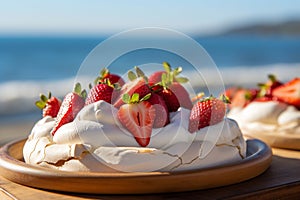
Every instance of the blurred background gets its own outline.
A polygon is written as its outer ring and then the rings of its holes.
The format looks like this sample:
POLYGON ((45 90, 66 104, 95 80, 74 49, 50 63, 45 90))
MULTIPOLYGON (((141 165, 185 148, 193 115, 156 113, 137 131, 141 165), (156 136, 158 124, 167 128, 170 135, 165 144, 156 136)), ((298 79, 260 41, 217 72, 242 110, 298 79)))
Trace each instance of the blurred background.
MULTIPOLYGON (((226 86, 237 85, 255 87, 257 82, 264 82, 270 73, 276 74, 280 80, 285 81, 300 75, 300 1, 289 0, 283 1, 276 0, 268 1, 251 0, 247 1, 230 0, 221 3, 215 0, 209 1, 178 1, 164 0, 140 1, 136 0, 128 1, 115 0, 109 1, 94 0, 88 1, 78 0, 52 1, 38 1, 34 0, 20 1, 8 1, 0 0, 0 132, 3 142, 17 136, 26 136, 35 121, 41 117, 41 111, 34 107, 34 102, 38 99, 39 93, 46 93, 51 90, 57 96, 62 96, 68 91, 72 90, 73 81, 81 64, 90 51, 103 41, 111 36, 120 32, 136 28, 151 27, 166 28, 181 32, 192 38, 202 45, 214 61, 220 71, 226 86)), ((138 65, 147 59, 147 55, 137 54, 136 57, 128 57, 114 63, 120 67, 138 65)), ((184 65, 180 59, 171 58, 172 66, 184 65)), ((166 60, 163 56, 156 56, 152 62, 160 63, 166 60)))

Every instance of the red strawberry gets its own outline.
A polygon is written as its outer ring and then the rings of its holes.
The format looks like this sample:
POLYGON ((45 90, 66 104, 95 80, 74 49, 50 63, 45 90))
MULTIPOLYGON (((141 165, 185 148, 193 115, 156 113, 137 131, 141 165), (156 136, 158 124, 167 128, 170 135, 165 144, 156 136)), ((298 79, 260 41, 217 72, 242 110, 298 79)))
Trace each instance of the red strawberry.
POLYGON ((277 80, 276 76, 275 76, 271 74, 267 76, 269 80, 264 84, 258 84, 260 88, 260 90, 258 96, 261 97, 272 97, 273 95, 273 90, 278 87, 282 85, 282 83, 277 80))
POLYGON ((55 97, 51 97, 51 94, 50 91, 47 98, 44 94, 40 94, 40 100, 35 103, 35 104, 38 108, 42 109, 43 113, 43 117, 47 116, 56 117, 60 108, 61 102, 60 100, 55 97))
POLYGON ((102 100, 107 101, 105 102, 111 103, 111 100, 114 89, 113 86, 105 83, 100 83, 91 88, 91 89, 86 99, 85 104, 86 105, 102 100))
MULTIPOLYGON (((145 147, 149 144, 151 136, 152 130, 153 125, 155 117, 155 108, 148 102, 143 100, 139 100, 139 96, 137 93, 133 94, 131 99, 130 99, 128 94, 123 96, 123 97, 127 96, 127 100, 127 104, 122 105, 118 111, 118 118, 121 123, 134 137, 139 144, 140 146, 145 147)), ((126 98, 123 98, 123 100, 126 99, 126 98)))
POLYGON ((189 132, 193 133, 202 128, 207 126, 216 124, 223 120, 226 111, 226 107, 225 103, 221 100, 213 97, 209 97, 197 102, 193 107, 190 114, 189 123, 189 129, 188 127, 189 132))
POLYGON ((83 107, 85 103, 85 98, 86 94, 85 90, 81 91, 81 87, 79 83, 77 83, 75 87, 74 92, 68 93, 65 97, 59 110, 57 117, 55 121, 55 124, 51 132, 53 136, 57 130, 63 125, 67 123, 72 122, 78 113, 83 107))
POLYGON ((150 86, 152 86, 160 82, 161 82, 162 78, 162 74, 164 74, 167 72, 165 71, 158 71, 156 72, 155 72, 149 76, 148 81, 150 86))
POLYGON ((189 109, 191 109, 193 106, 190 98, 188 93, 185 89, 180 83, 174 82, 166 88, 159 92, 157 93, 161 96, 162 96, 167 105, 169 112, 173 112, 177 111, 179 107, 183 107, 189 109))
POLYGON ((150 88, 147 82, 147 78, 144 74, 140 69, 136 67, 135 70, 136 68, 137 75, 135 74, 131 71, 128 72, 128 77, 130 81, 122 86, 119 96, 114 103, 114 106, 118 108, 122 105, 124 104, 122 97, 124 94, 128 94, 130 96, 134 94, 134 93, 138 93, 140 98, 144 98, 143 97, 151 92, 150 88))
POLYGON ((300 78, 294 78, 294 79, 278 87, 273 90, 273 96, 277 98, 279 98, 277 99, 286 103, 294 106, 300 109, 300 78))
POLYGON ((257 97, 258 91, 259 90, 253 89, 239 89, 232 95, 234 96, 230 98, 231 103, 230 106, 231 108, 236 107, 241 107, 241 108, 246 106, 247 105, 257 97))
MULTIPOLYGON (((183 107, 189 109, 191 109, 193 105, 188 93, 185 89, 180 83, 185 83, 189 80, 188 79, 183 77, 176 77, 181 73, 182 69, 181 67, 175 68, 177 69, 172 70, 169 64, 165 62, 164 61, 163 65, 165 69, 165 73, 161 73, 161 81, 159 84, 163 87, 159 90, 153 90, 158 94, 163 97, 165 101, 168 108, 169 112, 173 112, 177 111, 179 107, 183 107)), ((155 76, 157 75, 152 75, 155 76)))
POLYGON ((224 95, 228 97, 230 99, 232 99, 235 95, 241 88, 237 87, 233 87, 226 89, 224 93, 224 95))
POLYGON ((273 97, 265 96, 263 97, 258 97, 253 100, 253 102, 264 102, 277 100, 273 97))
POLYGON ((111 74, 107 68, 103 68, 100 72, 100 76, 96 78, 95 83, 93 84, 97 85, 100 81, 101 82, 103 83, 105 79, 108 79, 109 80, 111 84, 115 84, 118 83, 120 87, 124 85, 125 83, 124 81, 119 75, 115 74, 111 74))
POLYGON ((156 115, 153 126, 155 128, 160 128, 165 126, 170 122, 169 117, 169 112, 166 104, 162 97, 160 95, 153 93, 152 93, 150 98, 147 100, 155 109, 156 115))

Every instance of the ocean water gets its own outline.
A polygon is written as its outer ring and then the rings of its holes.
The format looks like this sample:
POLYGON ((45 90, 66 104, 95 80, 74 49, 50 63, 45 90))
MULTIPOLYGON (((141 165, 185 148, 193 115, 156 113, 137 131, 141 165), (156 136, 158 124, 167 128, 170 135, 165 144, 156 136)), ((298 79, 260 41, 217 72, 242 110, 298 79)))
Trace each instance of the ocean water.
MULTIPOLYGON (((0 104, 0 121, 6 122, 21 118, 28 117, 32 119, 39 117, 40 113, 34 106, 34 101, 38 99, 39 92, 46 93, 51 90, 54 95, 61 97, 73 88, 75 78, 83 74, 78 74, 80 67, 88 55, 96 46, 107 38, 105 37, 69 37, 0 37, 0 89, 1 93, 0 104)), ((248 86, 255 86, 256 83, 266 80, 267 74, 272 73, 276 74, 281 80, 286 81, 296 76, 300 76, 300 37, 267 36, 269 37, 239 35, 241 36, 214 36, 193 38, 204 48, 216 65, 221 76, 225 86, 235 85, 248 86)), ((184 75, 193 77, 193 67, 188 60, 173 53, 164 50, 147 48, 149 49, 138 49, 120 56, 116 59, 111 61, 108 67, 116 73, 125 74, 127 70, 137 65, 145 65, 145 63, 161 63, 166 60, 174 67, 181 66, 186 70, 184 75)), ((207 67, 206 78, 206 84, 214 84, 217 75, 207 67)), ((103 67, 103 63, 94 62, 96 71, 91 72, 88 77, 91 76, 96 77, 98 72, 103 67)), ((117 52, 118 49, 107 49, 101 56, 105 57, 109 53, 117 52)), ((163 41, 171 44, 179 42, 171 38, 163 41)), ((128 44, 136 41, 129 40, 124 42, 128 44)), ((197 85, 197 80, 192 79, 191 82, 197 85)), ((188 52, 195 57, 194 52, 188 52)))

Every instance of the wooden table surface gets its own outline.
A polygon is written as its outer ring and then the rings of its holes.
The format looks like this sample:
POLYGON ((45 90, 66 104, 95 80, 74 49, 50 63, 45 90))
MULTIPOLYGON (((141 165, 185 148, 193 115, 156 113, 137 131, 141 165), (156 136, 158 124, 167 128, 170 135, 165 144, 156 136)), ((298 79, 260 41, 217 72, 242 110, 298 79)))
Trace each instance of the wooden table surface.
POLYGON ((273 159, 270 168, 265 172, 259 176, 250 180, 241 183, 223 187, 205 190, 181 193, 173 193, 153 195, 98 195, 78 194, 62 193, 37 189, 17 184, 0 177, 0 199, 44 199, 120 199, 163 199, 240 199, 244 198, 251 199, 266 199, 275 197, 279 199, 300 199, 300 151, 296 151, 281 149, 273 149, 273 159))

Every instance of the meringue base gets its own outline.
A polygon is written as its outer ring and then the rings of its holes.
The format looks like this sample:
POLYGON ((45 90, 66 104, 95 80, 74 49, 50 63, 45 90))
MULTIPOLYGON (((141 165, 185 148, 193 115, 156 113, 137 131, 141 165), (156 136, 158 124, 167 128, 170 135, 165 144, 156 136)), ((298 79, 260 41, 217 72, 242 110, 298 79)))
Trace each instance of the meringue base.
POLYGON ((118 110, 110 104, 104 101, 98 101, 83 108, 72 122, 65 124, 58 129, 53 137, 50 133, 55 123, 55 119, 47 116, 38 121, 33 128, 24 146, 23 153, 25 162, 33 165, 37 165, 60 170, 69 171, 115 172, 151 172, 155 171, 166 172, 200 169, 240 161, 246 157, 246 143, 236 121, 226 118, 216 124, 202 128, 194 133, 190 133, 188 129, 190 110, 183 108, 179 108, 178 111, 170 114, 170 123, 164 127, 152 130, 150 141, 147 147, 140 147, 133 135, 122 127, 118 119, 115 117, 118 110))
POLYGON ((213 188, 238 183, 255 177, 264 172, 270 165, 272 158, 272 153, 269 147, 264 143, 258 140, 247 140, 247 157, 240 161, 216 167, 182 172, 155 172, 117 173, 70 172, 58 170, 54 170, 28 164, 22 161, 23 154, 22 151, 25 140, 16 140, 0 148, 0 175, 9 180, 27 186, 43 189, 77 193, 100 194, 139 194, 162 193, 182 192, 213 188))
MULTIPOLYGON (((90 146, 81 144, 74 144, 70 145, 66 144, 59 144, 53 143, 48 137, 42 137, 37 139, 27 140, 23 150, 25 151, 30 149, 32 153, 24 152, 24 155, 30 155, 25 158, 26 162, 32 164, 54 169, 69 171, 82 171, 105 172, 146 172, 157 171, 166 172, 199 169, 210 167, 241 161, 243 157, 240 152, 239 146, 225 144, 214 146, 212 150, 206 155, 199 155, 199 151, 206 142, 194 142, 187 147, 187 143, 178 143, 165 150, 159 150, 155 148, 133 147, 100 147, 94 150, 91 149, 90 146), (61 152, 59 157, 51 155, 56 152, 61 152), (35 150, 25 147, 27 146, 35 146, 35 150), (182 155, 176 152, 184 152, 182 155)), ((241 136, 235 139, 237 144, 242 139, 241 136)))
POLYGON ((294 107, 281 102, 273 101, 269 101, 265 102, 253 102, 248 105, 244 108, 234 108, 228 113, 228 117, 233 119, 237 121, 242 132, 245 137, 252 138, 257 138, 262 140, 272 147, 300 150, 300 111, 294 107))

